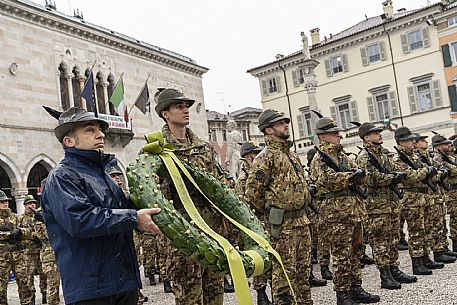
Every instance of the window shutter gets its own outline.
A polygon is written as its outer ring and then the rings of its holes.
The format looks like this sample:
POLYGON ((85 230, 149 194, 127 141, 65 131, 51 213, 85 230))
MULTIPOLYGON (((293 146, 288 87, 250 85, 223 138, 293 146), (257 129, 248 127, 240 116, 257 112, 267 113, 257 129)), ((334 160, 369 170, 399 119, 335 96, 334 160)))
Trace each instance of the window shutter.
POLYGON ((292 70, 293 83, 295 87, 298 87, 300 85, 298 77, 298 70, 292 70))
POLYGON ((409 86, 407 88, 409 103, 411 113, 415 113, 418 112, 418 108, 416 95, 415 93, 414 86, 409 86))
POLYGON ((346 54, 344 54, 342 55, 343 65, 343 72, 348 72, 348 58, 346 54))
POLYGON ((368 64, 367 52, 367 48, 365 47, 361 47, 363 48, 360 48, 362 63, 363 66, 367 66, 369 63, 368 64))
POLYGON ((430 40, 429 31, 428 27, 426 27, 422 29, 423 40, 424 44, 424 48, 430 47, 430 40))
POLYGON ((399 114, 396 97, 395 91, 390 91, 389 94, 389 99, 392 115, 393 119, 394 118, 399 116, 399 114))
POLYGON ((275 78, 275 82, 277 87, 277 91, 278 93, 281 92, 280 81, 280 77, 278 76, 276 77, 275 78))
POLYGON ((264 96, 268 96, 268 91, 267 80, 263 80, 261 81, 262 91, 264 96))
POLYGON ((451 111, 456 112, 457 112, 457 95, 456 86, 454 85, 450 85, 452 86, 448 86, 448 90, 450 101, 451 107, 451 111))
POLYGON ((336 106, 330 106, 330 113, 333 120, 339 125, 338 119, 336 111, 336 106))
POLYGON ((381 41, 379 44, 380 50, 380 57, 382 61, 386 60, 386 55, 384 42, 381 41))
POLYGON ((410 48, 408 43, 406 34, 402 34, 401 36, 400 34, 401 39, 402 49, 404 54, 408 54, 410 52, 410 48))
POLYGON ((351 120, 354 121, 359 121, 358 114, 357 106, 357 102, 355 100, 350 102, 349 106, 350 104, 351 116, 351 120))
POLYGON ((442 107, 443 105, 442 97, 441 96, 440 85, 439 80, 434 80, 432 83, 433 90, 434 100, 435 107, 442 107))
POLYGON ((327 59, 325 60, 324 60, 326 72, 328 77, 331 77, 333 75, 332 72, 330 65, 330 61, 327 59))
POLYGON ((299 132, 299 138, 303 138, 305 137, 304 133, 303 116, 301 112, 298 116, 297 114, 297 121, 299 132))
POLYGON ((448 67, 452 65, 452 61, 450 53, 450 49, 448 44, 441 46, 442 50, 442 53, 444 65, 446 67, 448 67))
POLYGON ((376 120, 376 116, 374 104, 374 98, 372 96, 368 96, 370 97, 367 97, 367 103, 369 115, 369 118, 371 122, 375 122, 376 120))

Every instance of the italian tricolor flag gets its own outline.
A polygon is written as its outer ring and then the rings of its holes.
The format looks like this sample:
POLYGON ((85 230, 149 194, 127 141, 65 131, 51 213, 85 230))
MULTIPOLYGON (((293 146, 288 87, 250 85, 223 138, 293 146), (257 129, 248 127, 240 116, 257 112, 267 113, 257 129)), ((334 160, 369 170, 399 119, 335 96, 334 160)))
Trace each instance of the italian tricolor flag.
POLYGON ((126 127, 128 127, 128 119, 129 121, 128 115, 127 106, 124 101, 124 87, 122 75, 121 76, 115 87, 113 92, 109 100, 116 108, 116 111, 118 115, 124 117, 126 123, 126 127))

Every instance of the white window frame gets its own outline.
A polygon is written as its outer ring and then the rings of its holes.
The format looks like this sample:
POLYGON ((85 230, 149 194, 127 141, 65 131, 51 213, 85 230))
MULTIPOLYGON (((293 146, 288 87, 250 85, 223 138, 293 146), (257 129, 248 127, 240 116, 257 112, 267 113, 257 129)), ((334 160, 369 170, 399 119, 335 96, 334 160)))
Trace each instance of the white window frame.
POLYGON ((410 52, 412 52, 424 49, 425 48, 425 44, 423 34, 421 29, 416 29, 416 30, 406 33, 407 40, 407 44, 408 42, 410 52), (411 44, 410 35, 414 33, 418 33, 421 39, 411 44), (414 44, 420 43, 418 42, 421 42, 421 46, 413 49, 412 46, 414 44))
POLYGON ((337 56, 331 57, 329 60, 330 68, 333 76, 334 75, 340 74, 344 72, 344 66, 343 57, 339 55, 337 56), (337 64, 338 62, 338 66, 334 66, 335 61, 337 64), (336 69, 341 70, 335 72, 335 68, 336 69))
POLYGON ((347 101, 338 103, 335 105, 336 109, 337 118, 338 126, 345 128, 350 128, 352 119, 351 112, 350 102, 349 100, 347 101), (341 107, 347 107, 347 109, 341 110, 341 107))
POLYGON ((381 47, 379 42, 373 44, 371 44, 366 47, 367 56, 368 64, 375 64, 382 61, 381 54, 381 47), (371 47, 377 47, 377 49, 378 53, 374 55, 370 55, 370 51, 369 53, 371 47), (372 56, 376 56, 377 54, 377 60, 373 60, 372 62, 371 58, 372 56))
POLYGON ((307 138, 313 135, 312 124, 312 116, 310 111, 308 110, 303 110, 305 111, 300 111, 299 115, 298 113, 297 123, 299 126, 299 138, 307 138))
MULTIPOLYGON (((452 63, 452 66, 457 66, 457 41, 453 41, 455 42, 451 42, 447 45, 449 45, 449 50, 452 63), (454 49, 453 45, 454 47, 455 45, 455 51, 454 49)), ((457 16, 456 17, 457 19, 457 16)))
POLYGON ((263 95, 266 96, 273 95, 279 93, 281 89, 280 88, 280 77, 278 76, 274 76, 262 80, 261 83, 263 95))
POLYGON ((386 119, 392 119, 393 117, 393 112, 390 100, 389 99, 389 93, 390 92, 387 91, 380 93, 373 95, 373 101, 375 109, 376 117, 377 121, 382 121, 386 119), (379 108, 379 102, 378 98, 385 96, 385 100, 381 101, 383 102, 383 107, 384 109, 387 105, 388 113, 388 117, 385 117, 385 109, 382 117, 379 108))
POLYGON ((450 27, 452 26, 456 26, 457 24, 457 16, 453 16, 447 19, 449 28, 450 27))
POLYGON ((443 94, 441 90, 440 81, 437 79, 433 79, 425 79, 412 82, 412 86, 407 87, 408 99, 410 107, 411 113, 419 113, 431 111, 439 108, 443 107, 443 94), (431 108, 425 109, 420 109, 420 105, 419 100, 420 96, 419 87, 424 85, 428 84, 430 92, 430 96, 432 105, 431 108))
POLYGON ((417 100, 418 112, 426 112, 432 110, 436 108, 434 99, 433 88, 431 81, 424 81, 426 82, 415 83, 414 86, 415 91, 417 100), (429 108, 425 109, 421 109, 420 96, 419 87, 427 85, 430 96, 430 102, 431 104, 429 108))

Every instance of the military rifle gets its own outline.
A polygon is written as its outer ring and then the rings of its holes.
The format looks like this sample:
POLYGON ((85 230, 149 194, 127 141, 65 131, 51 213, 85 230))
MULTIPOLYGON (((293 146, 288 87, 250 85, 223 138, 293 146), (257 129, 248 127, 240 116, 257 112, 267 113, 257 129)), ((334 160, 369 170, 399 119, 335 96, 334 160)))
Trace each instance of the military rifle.
MULTIPOLYGON (((401 151, 395 146, 394 147, 397 152, 400 159, 410 167, 415 170, 418 170, 420 167, 411 160, 409 158, 405 153, 401 151)), ((429 187, 434 191, 436 192, 438 189, 438 185, 434 183, 433 184, 432 177, 433 177, 435 173, 429 170, 423 182, 425 184, 429 187)))
MULTIPOLYGON (((314 146, 314 147, 319 154, 322 161, 333 170, 336 172, 349 172, 356 173, 357 169, 348 168, 341 164, 337 164, 329 155, 322 151, 316 146, 314 146)), ((353 190, 360 196, 364 199, 368 199, 368 194, 367 189, 363 189, 360 187, 360 183, 363 176, 359 176, 350 186, 350 189, 353 190)))
POLYGON ((25 248, 24 244, 20 241, 20 239, 21 231, 17 229, 14 228, 12 224, 8 222, 9 223, 5 223, 1 226, 0 227, 0 231, 5 232, 9 232, 10 234, 9 238, 8 239, 8 243, 9 243, 16 246, 19 250, 24 250, 25 248))
MULTIPOLYGON (((445 180, 449 177, 449 173, 446 169, 446 171, 443 171, 443 172, 438 183, 444 190, 449 191, 450 187, 448 183, 447 184, 445 180)), ((420 154, 420 157, 421 161, 428 165, 433 167, 433 165, 427 157, 426 155, 422 154, 420 154)))
POLYGON ((377 158, 367 149, 364 150, 368 153, 367 154, 370 162, 379 172, 386 174, 394 174, 395 176, 390 185, 389 186, 389 187, 393 193, 394 192, 400 200, 403 198, 403 191, 399 190, 397 186, 405 177, 403 174, 401 179, 398 173, 392 172, 389 171, 386 167, 382 166, 377 158))

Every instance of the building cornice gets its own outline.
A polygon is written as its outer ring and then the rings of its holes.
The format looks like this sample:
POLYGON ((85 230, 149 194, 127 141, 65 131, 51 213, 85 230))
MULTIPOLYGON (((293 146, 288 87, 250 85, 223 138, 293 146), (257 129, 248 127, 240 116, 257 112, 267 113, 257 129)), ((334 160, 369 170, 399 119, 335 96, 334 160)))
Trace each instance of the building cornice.
POLYGON ((287 57, 265 65, 255 68, 248 70, 247 72, 256 77, 258 77, 279 71, 279 67, 285 68, 292 67, 299 67, 307 61, 311 61, 317 66, 319 62, 314 59, 306 59, 301 51, 297 53, 287 57))
POLYGON ((143 43, 130 37, 117 34, 113 31, 103 31, 102 29, 75 18, 74 20, 70 17, 62 14, 58 14, 18 1, 0 0, 0 14, 11 17, 43 27, 66 35, 75 37, 110 48, 150 61, 178 70, 201 77, 208 69, 198 65, 190 59, 178 54, 174 57, 171 51, 164 50, 162 53, 161 48, 143 43))

